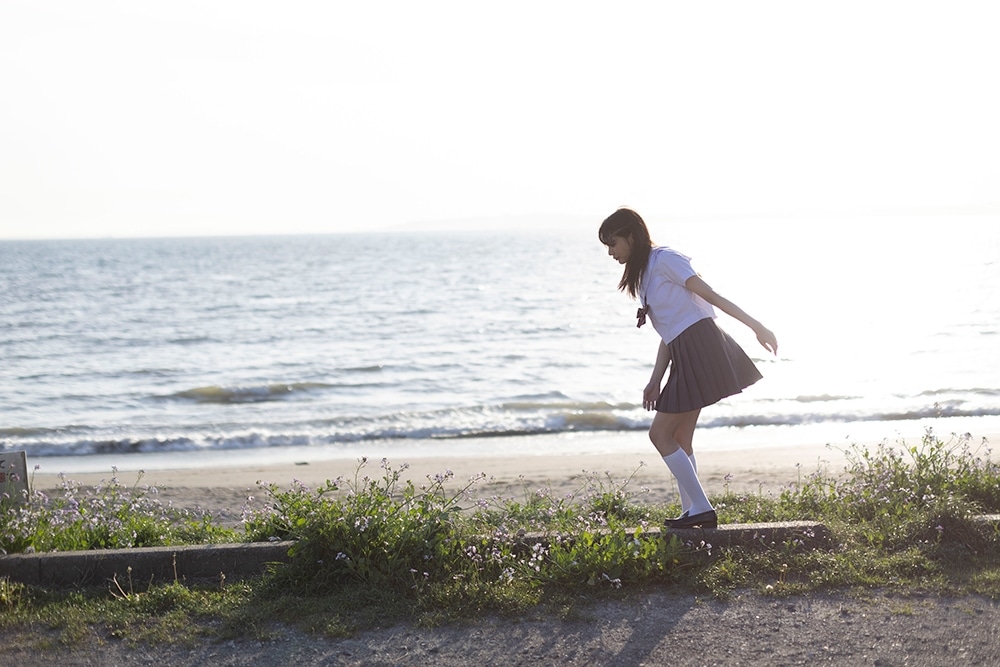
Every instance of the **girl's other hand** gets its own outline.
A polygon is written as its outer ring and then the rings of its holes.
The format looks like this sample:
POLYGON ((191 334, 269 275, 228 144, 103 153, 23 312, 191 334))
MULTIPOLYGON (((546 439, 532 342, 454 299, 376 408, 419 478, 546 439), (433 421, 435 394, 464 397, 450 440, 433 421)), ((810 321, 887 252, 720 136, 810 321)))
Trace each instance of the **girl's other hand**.
POLYGON ((755 332, 758 341, 764 348, 776 355, 777 355, 778 344, 775 336, 771 331, 762 326, 755 330, 755 332))
POLYGON ((657 383, 650 382, 645 388, 643 392, 643 407, 647 410, 654 410, 658 401, 660 391, 659 384, 657 383))

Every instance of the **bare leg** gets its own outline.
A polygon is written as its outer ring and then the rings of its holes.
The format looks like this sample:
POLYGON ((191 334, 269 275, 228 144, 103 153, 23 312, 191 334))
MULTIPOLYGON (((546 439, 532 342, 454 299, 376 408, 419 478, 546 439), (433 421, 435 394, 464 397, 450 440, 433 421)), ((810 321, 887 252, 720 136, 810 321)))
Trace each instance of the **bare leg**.
POLYGON ((692 411, 685 413, 667 413, 657 412, 649 431, 649 437, 676 479, 682 494, 686 494, 691 503, 690 510, 693 515, 709 511, 712 507, 701 485, 687 451, 682 451, 681 443, 677 439, 677 435, 686 440, 685 444, 690 448, 694 429, 700 411, 692 411))
POLYGON ((682 414, 683 419, 678 424, 674 433, 674 439, 690 458, 693 454, 693 438, 698 419, 700 415, 700 409, 682 414))
POLYGON ((669 413, 657 412, 650 427, 649 436, 651 441, 661 456, 668 456, 679 449, 684 449, 686 454, 691 455, 694 430, 701 410, 682 413, 669 413))

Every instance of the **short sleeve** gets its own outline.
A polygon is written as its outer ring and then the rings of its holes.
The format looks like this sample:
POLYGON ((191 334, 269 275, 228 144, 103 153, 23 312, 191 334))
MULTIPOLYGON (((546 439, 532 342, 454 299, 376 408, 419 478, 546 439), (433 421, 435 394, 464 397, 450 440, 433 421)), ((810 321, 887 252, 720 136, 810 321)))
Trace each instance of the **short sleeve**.
POLYGON ((663 251, 659 255, 656 270, 660 272, 670 281, 683 286, 689 278, 698 274, 692 267, 690 258, 678 252, 668 248, 663 248, 663 251))

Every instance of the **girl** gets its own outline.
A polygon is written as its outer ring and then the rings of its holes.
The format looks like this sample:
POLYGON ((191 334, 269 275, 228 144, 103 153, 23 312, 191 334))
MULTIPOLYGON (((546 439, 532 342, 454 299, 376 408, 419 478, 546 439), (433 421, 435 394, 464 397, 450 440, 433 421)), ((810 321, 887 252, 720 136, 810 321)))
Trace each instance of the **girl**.
POLYGON ((661 339, 652 375, 643 393, 643 408, 656 411, 648 436, 677 481, 682 503, 682 516, 667 521, 667 528, 717 528, 717 516, 700 483, 692 447, 693 435, 701 409, 731 395, 739 393, 762 377, 750 359, 734 340, 716 325, 714 307, 735 318, 753 330, 759 342, 770 352, 777 354, 777 342, 774 334, 740 308, 714 291, 692 268, 689 258, 667 247, 653 245, 644 220, 633 209, 621 208, 603 221, 598 237, 608 248, 609 254, 626 267, 617 287, 640 301, 637 326, 641 327, 648 317, 661 339), (670 373, 661 393, 660 384, 669 365, 670 373))

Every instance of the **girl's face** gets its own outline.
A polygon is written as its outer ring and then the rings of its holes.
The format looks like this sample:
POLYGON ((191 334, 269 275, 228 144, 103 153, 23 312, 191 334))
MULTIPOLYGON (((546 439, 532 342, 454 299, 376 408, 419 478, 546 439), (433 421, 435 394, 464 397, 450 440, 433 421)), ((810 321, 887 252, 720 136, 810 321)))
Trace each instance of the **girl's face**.
POLYGON ((626 264, 630 257, 632 249, 632 241, 631 236, 627 237, 617 236, 612 236, 611 241, 608 245, 608 254, 613 257, 621 264, 626 264))

